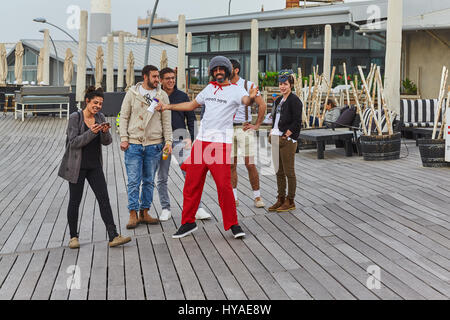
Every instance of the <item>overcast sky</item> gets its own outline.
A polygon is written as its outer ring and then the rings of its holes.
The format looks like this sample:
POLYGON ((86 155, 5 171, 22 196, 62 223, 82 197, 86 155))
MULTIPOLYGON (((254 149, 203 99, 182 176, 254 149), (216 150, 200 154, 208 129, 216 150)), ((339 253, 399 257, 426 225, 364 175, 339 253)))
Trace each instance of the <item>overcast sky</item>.
MULTIPOLYGON (((48 21, 69 31, 74 37, 78 38, 78 32, 74 30, 68 30, 67 23, 70 16, 67 12, 68 8, 74 5, 89 11, 90 7, 90 0, 21 0, 7 1, 1 0, 2 16, 0 20, 0 42, 16 42, 20 39, 38 39, 43 37, 38 31, 45 26, 31 21, 37 17, 45 17, 48 21)), ((179 14, 185 14, 187 19, 227 15, 229 0, 160 0, 157 12, 160 17, 165 17, 171 20, 177 20, 179 14)), ((145 17, 147 10, 152 9, 156 0, 112 0, 112 30, 121 30, 136 33, 138 17, 145 17)), ((263 5, 266 11, 285 8, 285 0, 231 0, 231 13, 235 14, 259 11, 263 5)), ((52 37, 59 40, 67 40, 67 36, 57 30, 50 28, 52 37)), ((349 2, 362 0, 345 0, 349 2)))

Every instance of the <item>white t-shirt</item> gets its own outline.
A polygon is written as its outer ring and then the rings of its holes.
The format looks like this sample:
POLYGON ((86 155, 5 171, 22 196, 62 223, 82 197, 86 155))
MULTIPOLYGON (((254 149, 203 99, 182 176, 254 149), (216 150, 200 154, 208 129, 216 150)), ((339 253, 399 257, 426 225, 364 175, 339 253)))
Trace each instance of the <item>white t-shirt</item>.
POLYGON ((233 141, 233 121, 237 110, 241 104, 243 96, 250 96, 244 89, 239 86, 233 84, 228 86, 220 87, 209 84, 196 98, 197 103, 201 105, 205 105, 205 111, 201 122, 197 139, 201 141, 210 142, 226 143, 231 144, 233 141))
MULTIPOLYGON (((251 122, 252 120, 251 107, 247 106, 249 112, 248 115, 248 119, 245 119, 245 110, 246 106, 242 104, 241 104, 237 111, 236 116, 234 120, 234 123, 238 123, 251 122)), ((245 79, 241 78, 240 77, 236 84, 240 87, 245 90, 245 79)), ((249 81, 247 81, 247 90, 246 90, 249 96, 249 92, 252 87, 252 85, 255 86, 253 82, 249 81)), ((260 96, 260 92, 258 92, 258 96, 260 96)))
POLYGON ((157 93, 156 89, 151 90, 147 90, 142 87, 144 86, 139 86, 139 93, 142 95, 149 105, 153 102, 153 98, 155 97, 157 93))

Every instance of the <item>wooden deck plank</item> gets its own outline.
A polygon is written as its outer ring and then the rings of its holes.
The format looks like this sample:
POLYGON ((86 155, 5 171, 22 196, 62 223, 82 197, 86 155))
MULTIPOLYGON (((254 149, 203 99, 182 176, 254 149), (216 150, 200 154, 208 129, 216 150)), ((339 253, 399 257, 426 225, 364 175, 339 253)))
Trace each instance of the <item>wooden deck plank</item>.
MULTIPOLYGON (((125 230, 128 221, 126 168, 117 133, 113 132, 113 144, 103 148, 104 170, 114 219, 121 234, 133 236, 133 241, 124 247, 108 249, 107 235, 94 194, 86 184, 80 208, 79 225, 82 247, 78 250, 69 250, 66 246, 69 240, 67 221, 68 183, 56 176, 64 146, 67 121, 51 117, 31 117, 22 123, 9 116, 1 119, 0 134, 0 272, 0 299, 124 300, 129 299, 167 300, 178 299, 208 300, 349 299, 450 299, 450 216, 448 212, 450 189, 450 170, 422 168, 418 149, 413 141, 407 141, 410 156, 396 161, 384 162, 367 162, 359 157, 345 158, 342 150, 327 145, 327 158, 318 162, 315 151, 305 150, 296 155, 295 168, 298 181, 296 203, 298 209, 292 213, 281 214, 268 212, 266 208, 276 201, 276 177, 267 164, 270 159, 270 148, 260 147, 265 154, 257 162, 261 185, 261 195, 266 204, 264 209, 255 208, 247 170, 244 164, 238 164, 239 220, 248 236, 242 240, 235 240, 229 231, 224 232, 215 182, 208 173, 202 199, 205 210, 214 215, 210 221, 198 221, 199 230, 185 239, 175 240, 170 237, 180 225, 183 202, 184 178, 177 163, 171 163, 168 187, 173 219, 158 225, 140 225, 136 230, 125 230), (369 266, 379 266, 381 273, 381 289, 370 290, 366 285, 369 266), (67 290, 67 267, 77 265, 81 271, 81 287, 67 290)), ((161 213, 160 199, 155 189, 154 201, 149 213, 155 217, 161 213)))

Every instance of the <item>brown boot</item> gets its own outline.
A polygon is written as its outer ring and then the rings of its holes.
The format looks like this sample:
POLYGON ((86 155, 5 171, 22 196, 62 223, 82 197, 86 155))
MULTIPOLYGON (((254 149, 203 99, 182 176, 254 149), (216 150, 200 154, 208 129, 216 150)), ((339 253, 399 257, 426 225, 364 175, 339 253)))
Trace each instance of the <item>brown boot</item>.
POLYGON ((149 209, 143 209, 145 210, 140 210, 139 215, 139 223, 142 224, 158 224, 159 222, 159 220, 154 218, 149 215, 149 209))
POLYGON ((136 211, 135 210, 131 210, 130 213, 130 218, 129 222, 126 227, 128 229, 135 229, 137 227, 138 223, 138 216, 136 211))
POLYGON ((273 212, 277 211, 278 208, 282 206, 285 201, 285 197, 278 197, 278 199, 277 203, 273 205, 273 206, 268 209, 270 211, 268 212, 273 212))
POLYGON ((293 199, 286 199, 283 205, 278 208, 277 211, 278 212, 286 212, 291 211, 296 209, 295 203, 293 199))

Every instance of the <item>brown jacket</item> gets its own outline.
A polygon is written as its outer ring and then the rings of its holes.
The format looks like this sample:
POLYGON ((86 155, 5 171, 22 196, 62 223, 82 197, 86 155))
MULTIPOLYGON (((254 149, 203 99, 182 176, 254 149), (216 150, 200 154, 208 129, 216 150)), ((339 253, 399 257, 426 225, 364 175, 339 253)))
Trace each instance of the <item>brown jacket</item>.
MULTIPOLYGON (((156 112, 152 114, 146 110, 149 106, 144 98, 139 92, 139 88, 143 83, 139 83, 130 88, 127 93, 122 104, 120 115, 120 120, 119 129, 121 142, 128 142, 131 144, 139 144, 145 146, 159 144, 164 141, 169 142, 173 142, 171 119, 171 111, 156 112)), ((162 90, 158 85, 156 98, 160 101, 166 104, 170 103, 166 92, 162 90)))

